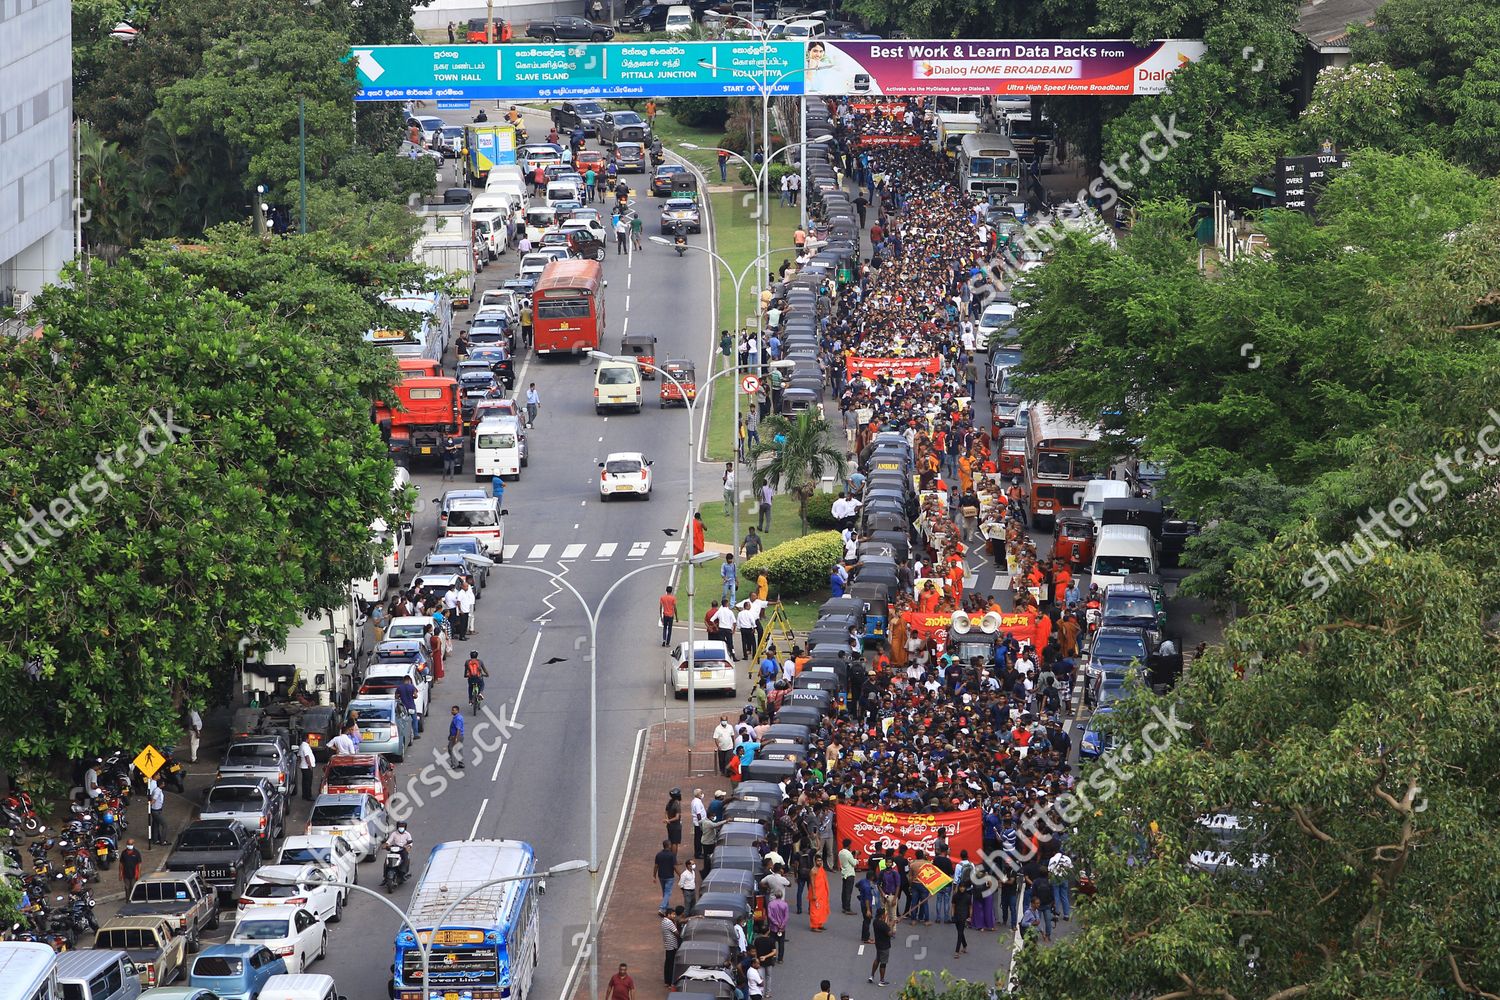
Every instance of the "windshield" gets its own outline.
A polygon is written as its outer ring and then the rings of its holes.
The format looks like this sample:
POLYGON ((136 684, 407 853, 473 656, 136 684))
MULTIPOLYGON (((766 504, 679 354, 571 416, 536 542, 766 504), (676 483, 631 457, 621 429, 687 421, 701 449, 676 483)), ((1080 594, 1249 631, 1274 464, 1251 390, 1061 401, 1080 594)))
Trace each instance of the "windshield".
POLYGON ((1105 617, 1144 618, 1155 619, 1155 605, 1152 599, 1144 597, 1117 597, 1108 601, 1105 613, 1105 617))
POLYGON ((1149 557, 1114 555, 1101 555, 1096 557, 1092 571, 1094 576, 1122 577, 1134 574, 1149 574, 1152 570, 1149 557))
POLYGON ((360 818, 360 809, 358 804, 326 804, 314 806, 310 816, 309 825, 313 827, 334 826, 343 826, 358 822, 360 818))
POLYGON ((629 368, 608 368, 599 370, 598 383, 606 385, 622 385, 635 383, 636 379, 634 370, 629 368))
POLYGON ((226 829, 195 829, 189 828, 180 837, 175 848, 180 851, 232 851, 237 849, 238 845, 234 835, 226 829))
POLYGON ((242 974, 244 966, 243 960, 239 958, 214 956, 198 957, 193 966, 191 975, 194 980, 200 977, 222 978, 227 977, 237 977, 242 974))
POLYGON ((486 509, 478 510, 456 510, 450 511, 448 522, 449 528, 480 527, 491 527, 496 526, 498 522, 494 511, 486 509))
POLYGON ((433 550, 434 554, 479 554, 479 544, 476 539, 440 539, 435 545, 433 550))
POLYGON ((617 112, 614 117, 616 125, 637 125, 641 123, 642 119, 634 112, 625 111, 623 112, 617 112))
POLYGON ((299 848, 284 848, 281 853, 278 862, 282 864, 307 864, 314 863, 323 864, 329 861, 331 852, 330 848, 297 847, 299 848))
MULTIPOLYGON (((1019 365, 1021 358, 1021 351, 1019 347, 998 347, 991 353, 991 364, 995 367, 1005 369, 1013 368, 1019 365)), ((1008 374, 1002 385, 1001 392, 1008 394, 1014 391, 1009 386, 1008 374)))
POLYGON ((276 767, 280 759, 279 751, 272 745, 231 746, 226 753, 223 761, 224 765, 276 767))
POLYGON ((267 882, 251 884, 242 891, 244 895, 252 898, 263 899, 282 899, 300 895, 307 891, 307 887, 299 885, 286 885, 267 882))
POLYGON ((606 472, 613 474, 633 474, 639 472, 641 468, 640 462, 634 460, 611 460, 606 463, 606 472))
POLYGON ((260 789, 254 786, 222 786, 210 788, 205 803, 205 807, 222 806, 231 806, 241 804, 254 804, 256 809, 259 809, 263 800, 260 789))
POLYGON ((511 449, 516 447, 516 438, 514 434, 508 433, 485 433, 478 436, 477 447, 487 449, 511 449))
POLYGON ((371 722, 390 723, 394 717, 394 709, 386 706, 369 706, 361 705, 350 711, 350 721, 354 721, 354 713, 358 713, 358 723, 363 726, 371 722))
POLYGON ((1117 659, 1132 658, 1144 661, 1146 654, 1145 645, 1141 636, 1102 634, 1096 638, 1093 648, 1094 655, 1117 659))
POLYGON ((288 919, 252 919, 239 922, 232 936, 237 939, 254 941, 275 940, 291 936, 291 932, 288 919))

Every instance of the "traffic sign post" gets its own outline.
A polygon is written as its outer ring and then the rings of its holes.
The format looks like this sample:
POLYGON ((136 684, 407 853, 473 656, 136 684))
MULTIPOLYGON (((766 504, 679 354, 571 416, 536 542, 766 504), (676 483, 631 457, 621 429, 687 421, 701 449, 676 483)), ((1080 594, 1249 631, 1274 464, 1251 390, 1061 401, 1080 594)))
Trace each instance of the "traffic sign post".
POLYGON ((752 374, 748 374, 743 377, 741 381, 741 388, 744 393, 748 395, 753 395, 759 391, 761 383, 758 377, 752 374))
POLYGON ((134 759, 132 763, 142 774, 147 780, 154 778, 166 761, 164 756, 153 745, 147 744, 134 759))

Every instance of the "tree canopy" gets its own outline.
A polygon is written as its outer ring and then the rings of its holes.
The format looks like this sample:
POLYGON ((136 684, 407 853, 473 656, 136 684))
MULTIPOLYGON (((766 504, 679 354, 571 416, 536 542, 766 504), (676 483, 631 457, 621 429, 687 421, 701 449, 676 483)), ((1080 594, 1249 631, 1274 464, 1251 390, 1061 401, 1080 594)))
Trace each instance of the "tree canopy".
POLYGON ((113 264, 98 263, 44 292, 35 306, 42 333, 0 357, 7 420, 0 441, 2 487, 23 516, 5 540, 0 607, 17 624, 0 654, 7 676, 20 679, 0 692, 0 714, 11 721, 0 764, 11 773, 104 746, 140 744, 178 730, 182 707, 227 695, 239 639, 252 631, 277 641, 304 610, 346 598, 350 578, 373 566, 366 526, 392 514, 391 464, 370 417, 370 404, 395 378, 391 359, 363 342, 362 334, 384 316, 376 292, 419 282, 418 268, 360 254, 322 234, 266 240, 226 226, 195 245, 153 244, 113 264))

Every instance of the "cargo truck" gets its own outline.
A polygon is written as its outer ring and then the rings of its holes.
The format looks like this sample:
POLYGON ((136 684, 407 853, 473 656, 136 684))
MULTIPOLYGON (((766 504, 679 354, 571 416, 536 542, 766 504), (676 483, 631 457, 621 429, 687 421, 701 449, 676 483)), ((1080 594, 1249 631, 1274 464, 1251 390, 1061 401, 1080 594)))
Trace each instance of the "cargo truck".
POLYGON ((484 185, 491 169, 495 166, 516 163, 517 138, 515 126, 507 123, 480 123, 467 125, 465 132, 465 146, 467 150, 465 170, 469 185, 484 185))

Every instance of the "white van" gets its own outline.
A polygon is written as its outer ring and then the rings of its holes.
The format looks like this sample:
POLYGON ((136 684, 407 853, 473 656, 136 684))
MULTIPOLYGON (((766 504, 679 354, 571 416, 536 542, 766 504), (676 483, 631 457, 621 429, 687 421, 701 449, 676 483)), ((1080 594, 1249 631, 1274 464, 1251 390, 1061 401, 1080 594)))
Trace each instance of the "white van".
POLYGON ((1093 520, 1096 525, 1101 523, 1105 499, 1130 498, 1132 492, 1126 482, 1118 480, 1098 479, 1087 481, 1080 505, 1081 512, 1093 520))
POLYGON ((57 973, 58 956, 49 945, 34 942, 0 941, 0 1000, 60 1000, 57 973))
POLYGON ((477 481, 485 481, 495 475, 520 477, 522 470, 527 464, 524 429, 516 416, 498 416, 485 419, 475 429, 475 477, 477 481))
POLYGON ((518 187, 523 193, 526 189, 526 182, 521 166, 517 164, 502 164, 493 166, 486 179, 485 190, 490 191, 503 188, 518 187))
POLYGON ((570 180, 556 180, 548 183, 545 195, 545 203, 551 208, 563 202, 582 202, 582 194, 577 184, 570 180))
POLYGON ((526 209, 526 227, 528 237, 534 246, 539 244, 543 234, 555 224, 556 218, 556 210, 549 206, 532 206, 526 209))
POLYGON ((691 7, 687 5, 673 5, 668 8, 668 12, 664 24, 664 32, 669 33, 684 33, 692 30, 694 23, 691 7))
POLYGON ((371 544, 382 554, 375 570, 369 576, 353 578, 354 594, 368 606, 383 602, 389 587, 399 585, 401 570, 408 552, 407 535, 402 531, 390 531, 384 519, 377 518, 370 525, 371 544))
POLYGON ((305 974, 282 974, 269 977, 263 985, 258 995, 261 1000, 347 1000, 337 993, 334 979, 329 975, 305 974))
POLYGON ((1159 564, 1155 542, 1148 528, 1142 525, 1113 524, 1100 527, 1096 535, 1090 583, 1099 587, 1101 591, 1108 586, 1124 583, 1126 577, 1135 574, 1158 574, 1159 564))
POLYGON ((471 214, 501 213, 509 213, 514 211, 518 196, 509 192, 499 191, 487 191, 478 195, 474 200, 471 207, 471 214))
POLYGON ((474 232, 483 240, 492 257, 501 256, 508 248, 508 226, 509 212, 502 209, 491 211, 477 212, 470 216, 474 232))
POLYGON ((642 410, 642 384, 638 366, 634 362, 608 361, 601 363, 596 370, 594 393, 595 412, 601 414, 611 408, 626 408, 638 413, 642 410))

